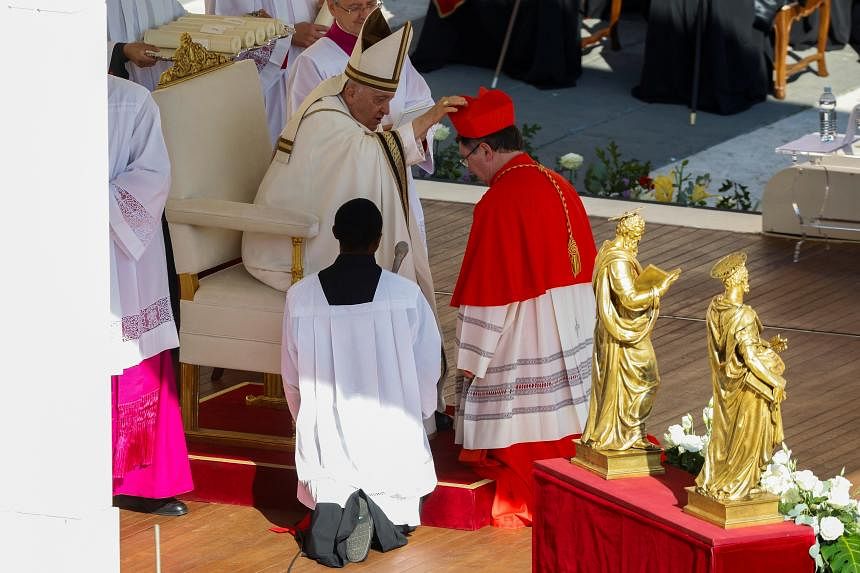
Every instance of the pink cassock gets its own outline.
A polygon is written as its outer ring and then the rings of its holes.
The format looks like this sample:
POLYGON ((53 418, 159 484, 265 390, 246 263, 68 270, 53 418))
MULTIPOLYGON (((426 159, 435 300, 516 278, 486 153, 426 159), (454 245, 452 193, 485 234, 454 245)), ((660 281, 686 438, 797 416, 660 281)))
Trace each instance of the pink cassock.
POLYGON ((193 484, 181 416, 171 355, 168 349, 125 370, 120 376, 112 376, 112 402, 114 465, 113 493, 157 499, 171 497, 193 490, 193 484), (122 409, 123 415, 117 416, 122 409))

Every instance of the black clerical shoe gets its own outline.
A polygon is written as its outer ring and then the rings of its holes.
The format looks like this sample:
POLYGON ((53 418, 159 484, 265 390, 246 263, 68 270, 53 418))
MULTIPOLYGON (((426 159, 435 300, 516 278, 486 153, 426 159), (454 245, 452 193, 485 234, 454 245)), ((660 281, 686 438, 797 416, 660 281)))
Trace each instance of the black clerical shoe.
POLYGON ((359 497, 358 501, 359 505, 359 509, 358 522, 346 541, 346 557, 349 562, 360 562, 365 560, 368 554, 373 534, 373 521, 366 502, 364 498, 359 497))
POLYGON ((437 432, 445 431, 449 431, 453 429, 453 418, 442 412, 436 411, 434 415, 437 432))
POLYGON ((174 498, 154 499, 132 496, 119 495, 114 497, 114 505, 119 508, 142 513, 147 513, 164 516, 181 516, 188 513, 188 508, 183 502, 174 498))

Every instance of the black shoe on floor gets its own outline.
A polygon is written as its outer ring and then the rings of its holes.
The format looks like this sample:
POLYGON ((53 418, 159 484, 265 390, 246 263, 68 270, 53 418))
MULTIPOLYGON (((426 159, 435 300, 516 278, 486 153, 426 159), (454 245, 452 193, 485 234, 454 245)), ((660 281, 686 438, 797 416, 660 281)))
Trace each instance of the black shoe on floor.
POLYGON ((453 418, 442 412, 436 411, 434 415, 437 432, 446 431, 452 430, 453 426, 453 418))
POLYGON ((174 498, 154 499, 132 496, 119 495, 114 497, 114 505, 119 508, 142 513, 146 513, 164 516, 181 516, 188 513, 188 508, 183 502, 174 498))
POLYGON ((359 509, 358 522, 346 541, 346 557, 349 562, 360 562, 366 559, 368 554, 372 538, 373 530, 373 520, 369 513, 368 507, 364 498, 359 497, 358 501, 359 505, 359 509))

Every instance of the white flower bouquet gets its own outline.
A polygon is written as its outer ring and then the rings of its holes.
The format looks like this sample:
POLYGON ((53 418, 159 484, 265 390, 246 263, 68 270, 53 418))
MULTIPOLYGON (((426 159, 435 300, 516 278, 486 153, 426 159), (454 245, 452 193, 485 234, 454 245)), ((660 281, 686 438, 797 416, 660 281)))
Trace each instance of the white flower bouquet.
MULTIPOLYGON (((841 474, 823 482, 811 470, 796 470, 796 460, 791 457, 792 453, 783 442, 781 449, 775 452, 761 476, 759 485, 761 489, 780 497, 779 510, 786 520, 792 520, 797 524, 812 526, 817 540, 808 552, 814 560, 817 573, 860 573, 860 500, 851 498, 852 483, 841 474)), ((713 398, 702 413, 706 433, 701 436, 694 434, 692 416, 688 414, 682 417, 681 424, 672 425, 664 435, 665 441, 667 462, 697 475, 704 463, 704 455, 710 438, 713 413, 713 398)))
POLYGON ((694 433, 694 423, 693 418, 689 413, 682 417, 681 424, 675 424, 669 427, 666 434, 664 434, 666 461, 670 464, 685 470, 694 475, 698 474, 704 463, 704 453, 710 438, 713 413, 713 400, 702 410, 702 416, 705 429, 705 435, 698 435, 694 433))
POLYGON ((812 527, 816 536, 816 542, 810 549, 810 555, 815 561, 818 573, 860 573, 860 501, 850 497, 852 483, 841 475, 822 482, 811 470, 796 470, 796 461, 791 456, 791 452, 784 443, 781 450, 777 451, 761 477, 760 486, 765 490, 780 497, 780 512, 795 523, 812 527))

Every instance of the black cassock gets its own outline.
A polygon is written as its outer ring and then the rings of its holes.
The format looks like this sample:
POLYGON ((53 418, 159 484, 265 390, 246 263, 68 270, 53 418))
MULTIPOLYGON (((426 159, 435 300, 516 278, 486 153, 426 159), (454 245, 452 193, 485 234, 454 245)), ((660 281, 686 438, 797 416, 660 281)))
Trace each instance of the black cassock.
POLYGON ((374 255, 340 254, 332 265, 322 270, 318 274, 321 285, 329 305, 351 305, 367 303, 372 301, 381 275, 381 268, 376 264, 374 255))
POLYGON ((347 562, 346 551, 347 539, 359 521, 359 497, 363 497, 367 503, 369 512, 373 520, 373 530, 371 546, 378 551, 385 552, 407 545, 408 535, 414 528, 409 526, 392 524, 374 502, 362 490, 358 490, 348 498, 344 508, 334 503, 318 503, 312 517, 310 528, 304 532, 300 532, 297 537, 307 557, 329 567, 338 568, 343 567, 347 562))
MULTIPOLYGON (((753 27, 754 17, 753 2, 749 0, 703 0, 703 32, 701 44, 698 109, 721 114, 732 114, 744 111, 756 103, 765 100, 771 84, 771 68, 768 63, 768 35, 753 27)), ((694 72, 698 0, 662 0, 651 2, 650 8, 644 61, 639 85, 633 88, 633 96, 648 102, 691 104, 694 72)))
MULTIPOLYGON (((579 35, 580 21, 579 0, 522 0, 502 70, 511 77, 545 89, 574 86, 582 71, 579 35)), ((440 68, 447 64, 462 64, 482 67, 494 70, 497 64, 515 0, 467 0, 445 19, 440 17, 434 3, 430 2, 416 51, 411 55, 411 61, 419 72, 429 72, 440 68)))

